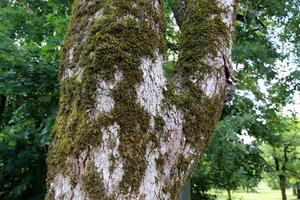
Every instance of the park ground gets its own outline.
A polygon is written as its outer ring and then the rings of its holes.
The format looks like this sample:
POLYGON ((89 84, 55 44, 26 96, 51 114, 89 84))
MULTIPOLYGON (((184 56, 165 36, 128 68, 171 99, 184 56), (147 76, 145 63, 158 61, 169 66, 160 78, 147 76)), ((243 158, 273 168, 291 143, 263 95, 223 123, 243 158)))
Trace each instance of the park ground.
MULTIPOLYGON (((280 190, 273 190, 268 187, 264 184, 260 184, 258 188, 255 189, 255 192, 236 191, 232 193, 233 199, 234 200, 281 200, 281 194, 280 190)), ((217 200, 227 200, 227 194, 225 191, 219 192, 216 191, 214 192, 217 196, 217 200)), ((290 200, 296 200, 296 196, 293 196, 292 191, 293 190, 289 189, 287 191, 287 199, 290 200)))

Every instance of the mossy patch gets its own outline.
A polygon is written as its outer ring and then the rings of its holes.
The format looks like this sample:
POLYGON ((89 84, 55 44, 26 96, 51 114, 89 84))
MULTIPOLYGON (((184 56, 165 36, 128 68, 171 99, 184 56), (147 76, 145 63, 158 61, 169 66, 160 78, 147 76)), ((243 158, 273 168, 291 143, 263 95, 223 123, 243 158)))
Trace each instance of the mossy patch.
POLYGON ((54 196, 53 191, 49 191, 51 192, 48 192, 45 198, 45 200, 54 200, 54 196))
POLYGON ((218 6, 218 2, 215 0, 201 0, 199 1, 191 2, 187 4, 185 19, 182 26, 182 33, 180 39, 180 52, 179 59, 175 68, 175 73, 182 70, 182 74, 188 77, 193 74, 199 73, 199 79, 203 78, 203 74, 204 75, 211 71, 211 67, 205 63, 206 59, 209 55, 213 57, 217 55, 217 52, 221 45, 220 39, 224 37, 226 38, 228 34, 228 28, 222 20, 221 13, 225 11, 218 6))
POLYGON ((104 185, 102 181, 103 180, 100 173, 98 173, 94 165, 94 163, 89 163, 87 167, 87 171, 85 173, 81 178, 84 191, 87 193, 88 197, 92 200, 97 200, 101 198, 101 200, 112 200, 117 198, 109 197, 106 194, 104 185))
POLYGON ((163 165, 164 167, 166 160, 167 157, 164 155, 160 154, 158 158, 156 160, 156 167, 161 175, 164 173, 163 165))

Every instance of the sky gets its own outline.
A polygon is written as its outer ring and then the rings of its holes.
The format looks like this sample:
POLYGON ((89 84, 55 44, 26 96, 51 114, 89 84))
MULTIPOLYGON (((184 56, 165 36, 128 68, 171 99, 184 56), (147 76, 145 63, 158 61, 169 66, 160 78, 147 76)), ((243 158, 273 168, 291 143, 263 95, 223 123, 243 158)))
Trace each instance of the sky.
POLYGON ((286 106, 283 110, 283 114, 286 115, 291 115, 292 112, 294 112, 297 116, 298 117, 300 118, 300 96, 299 92, 295 94, 294 97, 294 104, 290 104, 286 106))

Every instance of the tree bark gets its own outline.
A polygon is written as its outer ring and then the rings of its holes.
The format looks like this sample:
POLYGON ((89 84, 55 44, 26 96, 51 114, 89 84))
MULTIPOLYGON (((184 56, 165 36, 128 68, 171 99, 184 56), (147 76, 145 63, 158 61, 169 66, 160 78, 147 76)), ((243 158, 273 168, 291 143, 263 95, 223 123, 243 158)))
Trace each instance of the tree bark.
POLYGON ((229 188, 228 191, 227 189, 228 200, 232 200, 231 191, 229 188))
POLYGON ((282 198, 282 200, 287 200, 286 191, 286 179, 284 175, 279 175, 280 187, 282 198))
POLYGON ((6 101, 6 96, 2 95, 0 95, 0 121, 1 123, 2 119, 5 109, 6 101))
POLYGON ((276 172, 280 174, 278 176, 279 180, 279 184, 281 192, 282 198, 282 200, 287 200, 286 191, 286 178, 284 174, 283 176, 281 169, 280 171, 280 166, 279 161, 274 155, 273 157, 274 159, 276 172))
POLYGON ((47 199, 74 199, 78 200, 97 199, 139 199, 143 200, 166 199, 176 200, 181 198, 182 191, 197 161, 211 140, 215 126, 219 118, 227 90, 231 85, 231 53, 235 0, 209 0, 187 1, 185 16, 182 26, 181 50, 174 75, 171 80, 166 80, 163 73, 164 49, 164 36, 165 26, 162 2, 157 0, 74 0, 73 13, 63 52, 60 80, 61 84, 60 108, 52 135, 53 143, 48 152, 48 190, 47 199))

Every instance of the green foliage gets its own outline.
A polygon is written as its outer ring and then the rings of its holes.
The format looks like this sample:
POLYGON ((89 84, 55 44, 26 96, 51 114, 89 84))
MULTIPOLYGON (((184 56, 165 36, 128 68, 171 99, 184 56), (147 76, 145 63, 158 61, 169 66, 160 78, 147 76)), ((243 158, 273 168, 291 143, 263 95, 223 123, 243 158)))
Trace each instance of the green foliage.
POLYGON ((172 3, 170 0, 165 0, 164 9, 164 13, 166 20, 167 26, 166 33, 167 45, 167 49, 175 54, 177 53, 178 54, 179 47, 178 45, 179 29, 176 24, 171 7, 172 3))
POLYGON ((270 169, 267 174, 267 178, 268 182, 271 186, 275 188, 279 188, 279 175, 283 175, 286 179, 287 186, 293 184, 295 184, 300 181, 300 174, 299 170, 300 164, 300 133, 299 135, 300 127, 299 120, 291 118, 285 117, 281 117, 281 124, 280 128, 276 127, 279 125, 275 124, 274 133, 276 139, 273 143, 265 144, 261 147, 264 152, 264 157, 268 162, 270 169))
POLYGON ((43 199, 45 191, 46 166, 45 157, 49 140, 48 135, 52 128, 57 110, 58 96, 58 85, 57 76, 60 54, 60 49, 64 36, 66 27, 68 22, 67 17, 70 10, 70 5, 71 1, 66 1, 62 2, 54 0, 45 1, 39 0, 37 1, 25 0, 23 1, 1 1, 0 6, 0 94, 3 104, 1 105, 0 134, 0 199, 8 200, 43 199))
POLYGON ((262 177, 261 175, 266 166, 266 165, 257 144, 253 143, 245 144, 243 140, 239 136, 242 130, 246 130, 256 122, 251 116, 245 115, 246 116, 231 117, 227 117, 220 122, 216 131, 216 133, 212 143, 209 148, 204 157, 199 164, 198 168, 194 173, 192 180, 193 186, 192 190, 194 194, 200 193, 206 195, 207 191, 212 188, 228 190, 234 190, 240 187, 249 188, 255 187, 262 177), (197 179, 202 178, 201 180, 205 179, 205 186, 200 186, 204 183, 197 179))

